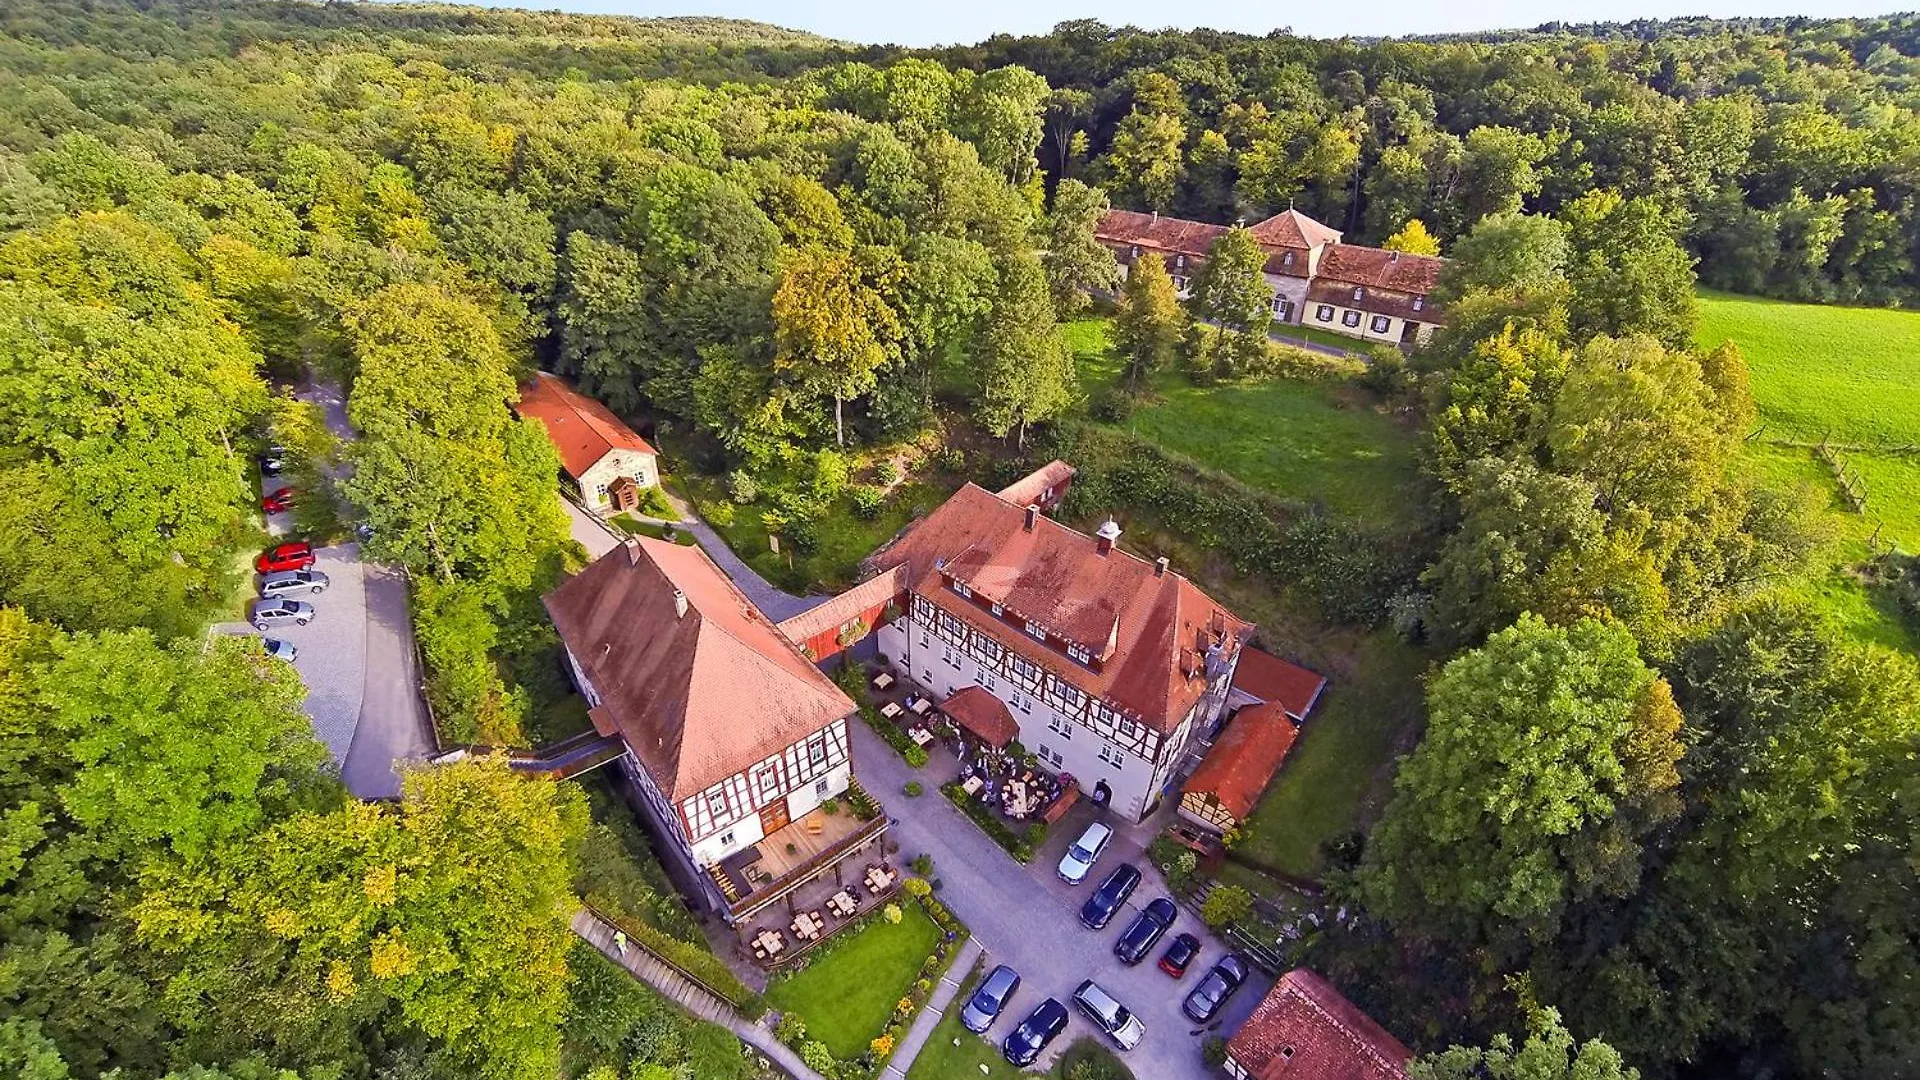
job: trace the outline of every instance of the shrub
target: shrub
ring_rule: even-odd
[[[838,798],[828,798],[821,805],[822,811],[828,816],[837,816],[841,808]]]
[[[892,1036],[887,1034],[883,1034],[870,1041],[870,1051],[876,1061],[883,1060],[889,1056],[893,1048],[894,1040]]]
[[[1208,1036],[1202,1043],[1202,1054],[1203,1062],[1210,1067],[1219,1067],[1224,1064],[1226,1057],[1226,1040],[1218,1036]]]
[[[897,903],[889,902],[883,909],[882,915],[890,924],[899,924],[905,916]]]
[[[936,461],[940,468],[949,472],[960,473],[965,471],[967,463],[967,457],[965,452],[961,447],[949,445],[943,447],[936,456]]]
[[[812,473],[808,482],[809,491],[816,500],[824,503],[834,500],[846,489],[851,473],[850,465],[845,455],[830,449],[822,449],[814,455]]]
[[[1096,394],[1089,404],[1089,413],[1094,419],[1108,423],[1122,423],[1131,417],[1138,404],[1138,400],[1134,395],[1119,388],[1108,388]]]
[[[957,782],[950,782],[941,786],[942,792],[1000,846],[1021,863],[1030,862],[1035,853],[1035,848],[1024,836],[1015,833],[980,802],[965,793]]]
[[[1246,918],[1252,912],[1252,896],[1246,889],[1239,886],[1228,885],[1216,887],[1208,894],[1202,905],[1201,916],[1206,925],[1216,930]]]
[[[890,486],[902,480],[902,472],[897,462],[892,458],[885,458],[877,465],[875,473],[876,481],[881,486]]]
[[[931,876],[933,865],[931,854],[922,853],[915,856],[910,862],[910,866],[914,873],[923,878]]]
[[[807,1030],[804,1019],[796,1014],[789,1013],[782,1016],[775,1030],[776,1038],[782,1043],[798,1050],[805,1042]]]
[[[837,1070],[838,1063],[830,1051],[823,1043],[816,1040],[810,1040],[803,1045],[799,1052],[802,1062],[811,1069],[824,1075],[833,1075]]]
[[[927,765],[929,758],[928,752],[922,747],[910,743],[907,749],[902,753],[907,764],[913,768],[918,769]]]
[[[927,898],[931,892],[931,886],[923,878],[911,877],[904,880],[903,886],[909,894],[918,898]]]
[[[867,485],[853,487],[850,497],[852,510],[855,516],[864,520],[872,520],[878,517],[884,506],[884,495],[880,488]]]
[[[712,502],[702,505],[701,511],[707,522],[718,528],[727,528],[733,526],[737,520],[734,503],[726,502]]]
[[[760,485],[746,470],[735,470],[727,475],[726,486],[730,497],[735,503],[743,505],[752,503],[758,499],[760,494]]]
[[[903,788],[904,794],[910,798],[916,798],[921,796],[924,791],[924,787],[922,783],[916,780],[906,782]]]

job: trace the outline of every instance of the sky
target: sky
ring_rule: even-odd
[[[1823,17],[1872,14],[1902,9],[1898,0],[1883,6],[1849,0],[1480,0],[1466,3],[1429,0],[1372,0],[1362,3],[1309,0],[1299,3],[1257,3],[1252,0],[1183,0],[1173,3],[1139,0],[700,0],[467,0],[497,7],[558,7],[566,11],[644,16],[711,15],[762,21],[859,43],[890,43],[919,46],[977,42],[995,33],[1042,34],[1061,21],[1091,17],[1111,25],[1190,28],[1201,26],[1263,35],[1281,27],[1306,37],[1391,36],[1531,27],[1547,21],[1585,22],[1700,15],[1724,17],[1801,15]]]

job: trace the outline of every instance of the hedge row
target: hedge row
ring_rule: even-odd
[[[1370,627],[1383,620],[1392,597],[1412,583],[1425,561],[1418,536],[1377,532],[1329,515],[1316,506],[1266,493],[1125,431],[1065,421],[1050,429],[1042,441],[1040,461],[1054,456],[1072,462],[1079,471],[1067,495],[1067,515],[1078,518],[1121,508],[1167,526],[1177,522],[1179,533],[1228,559],[1237,571],[1281,588],[1296,590],[1332,621]]]

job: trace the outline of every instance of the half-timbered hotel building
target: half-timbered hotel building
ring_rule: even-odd
[[[638,537],[611,551],[547,595],[546,603],[596,731],[625,742],[622,768],[661,837],[681,887],[737,923],[874,844],[887,826],[884,814],[863,823],[850,814],[821,814],[822,803],[847,793],[852,776],[846,723],[856,706],[698,548]]]
[[[1002,701],[1017,724],[1021,743],[1057,771],[1070,773],[1089,797],[1133,821],[1155,809],[1196,732],[1209,729],[1225,704],[1236,663],[1253,629],[1160,559],[1150,562],[1118,548],[1119,527],[1110,521],[1091,537],[1044,516],[1037,503],[1019,503],[1052,486],[1029,477],[997,494],[970,484],[867,561],[868,569],[897,589],[897,616],[878,630],[878,651],[926,690],[943,699],[976,685]],[[1041,471],[1057,484],[1072,474],[1056,462]]]

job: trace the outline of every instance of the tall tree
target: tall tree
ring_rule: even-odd
[[[1091,291],[1111,292],[1119,282],[1118,266],[1112,252],[1095,238],[1095,228],[1109,207],[1104,193],[1073,179],[1062,180],[1055,190],[1053,206],[1044,223],[1042,260],[1048,276],[1050,292],[1057,314],[1073,314],[1087,307]]]
[[[1584,195],[1565,208],[1560,217],[1568,225],[1570,298],[1569,305],[1575,331],[1583,336],[1601,334],[1616,336],[1647,334],[1676,349],[1690,346],[1697,315],[1694,294],[1693,259],[1678,245],[1674,220],[1652,198],[1626,198],[1616,192],[1601,190]]]
[[[772,299],[776,346],[775,369],[794,372],[803,384],[833,400],[836,444],[845,447],[844,402],[872,390],[880,367],[899,355],[903,329],[897,314],[882,295],[881,288],[895,288],[905,269],[895,256],[866,248],[864,260],[851,253],[812,246],[790,254]]]
[[[1002,267],[998,291],[985,327],[979,335],[982,386],[978,415],[994,436],[1003,437],[1017,429],[1019,443],[1023,446],[1028,425],[1057,415],[1075,398],[1077,376],[1072,357],[1058,334],[1045,274],[1036,257],[1024,254]]]
[[[1214,242],[1194,282],[1190,303],[1197,318],[1218,324],[1225,336],[1224,345],[1232,356],[1246,363],[1264,353],[1271,323],[1273,291],[1264,279],[1265,253],[1246,228],[1236,227],[1225,232]]]
[[[1133,264],[1123,285],[1118,309],[1112,323],[1116,348],[1126,360],[1126,377],[1129,388],[1137,390],[1154,372],[1167,369],[1187,332],[1187,317],[1160,256],[1153,252],[1144,252]]]
[[[1441,253],[1439,243],[1420,218],[1412,218],[1381,244],[1384,249],[1419,255],[1437,256]]]
[[[1134,106],[1116,130],[1108,156],[1109,187],[1152,209],[1163,210],[1170,208],[1185,167],[1183,149],[1187,134],[1179,86],[1170,78],[1154,71],[1143,75],[1136,85]]]

